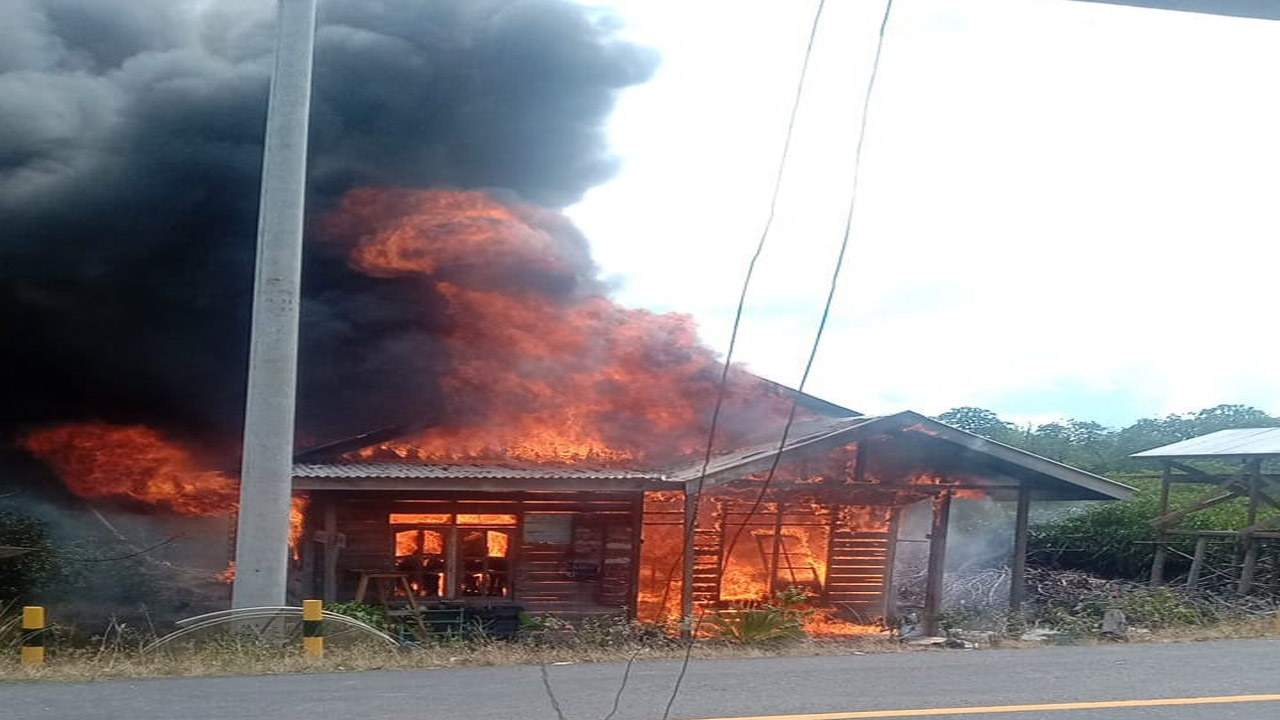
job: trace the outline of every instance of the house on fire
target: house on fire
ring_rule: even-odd
[[[901,513],[909,506],[926,502],[933,509],[923,618],[931,625],[940,610],[947,532],[952,498],[984,498],[1017,504],[1011,603],[1021,603],[1028,509],[1035,500],[1109,500],[1129,497],[1130,487],[951,427],[912,412],[871,418],[802,394],[809,418],[795,424],[783,448],[777,440],[680,467],[631,470],[341,460],[362,441],[300,455],[294,469],[294,490],[310,498],[294,585],[298,592],[346,602],[382,583],[384,594],[411,595],[418,606],[473,604],[517,605],[527,612],[574,617],[623,611],[644,619],[692,615],[694,609],[762,598],[789,586],[801,586],[834,616],[859,625],[896,615],[894,565]],[[685,545],[685,524],[696,519],[692,543]]]

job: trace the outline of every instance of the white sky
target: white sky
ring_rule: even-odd
[[[1146,416],[1238,401],[1280,413],[1275,318],[1280,190],[1280,23],[1055,0],[896,0],[872,108],[851,250],[810,392],[866,412],[912,409],[932,414],[959,405],[979,405],[1025,423],[1064,416],[1121,424]],[[796,0],[596,0],[619,11],[632,37],[660,50],[665,61],[652,82],[625,92],[611,124],[612,142],[625,164],[620,174],[571,209],[626,305],[694,314],[711,346],[724,350],[745,264],[759,235],[813,4]],[[844,220],[858,117],[883,4],[870,0],[828,0],[775,228],[753,288],[737,357],[761,374],[794,385],[812,339]]]

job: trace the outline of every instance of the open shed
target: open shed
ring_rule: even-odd
[[[1238,592],[1248,594],[1254,587],[1261,552],[1266,548],[1272,549],[1272,581],[1280,588],[1280,559],[1275,551],[1280,548],[1280,478],[1273,466],[1280,461],[1280,428],[1243,428],[1222,430],[1134,454],[1133,458],[1157,460],[1163,470],[1158,515],[1155,521],[1156,545],[1151,572],[1152,585],[1165,583],[1166,565],[1173,541],[1191,539],[1195,542],[1186,585],[1196,587],[1205,575],[1210,542],[1234,544],[1233,562],[1226,572],[1233,576]],[[1241,527],[1189,528],[1183,522],[1197,513],[1233,501],[1247,502],[1245,526]],[[1177,484],[1204,485],[1207,489],[1199,500],[1175,510],[1170,505],[1170,490]]]

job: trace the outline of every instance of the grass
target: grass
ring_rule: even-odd
[[[676,644],[652,647],[541,646],[515,642],[483,641],[398,650],[366,645],[330,650],[322,660],[303,659],[298,649],[241,643],[216,643],[189,650],[142,654],[135,648],[104,644],[94,648],[50,650],[46,666],[25,669],[16,663],[16,649],[8,652],[12,659],[0,663],[0,682],[78,682],[133,678],[196,677],[388,670],[429,670],[442,668],[628,661],[634,653],[640,661],[683,658],[684,648]],[[757,645],[742,645],[704,640],[693,647],[693,659],[710,659],[855,655],[908,652],[938,652],[934,649],[909,647],[884,636],[841,640],[807,639]],[[1266,637],[1280,637],[1280,620],[1271,618],[1252,621],[1175,628],[1134,636],[1133,642],[1166,643]],[[1037,643],[1006,641],[999,646],[1009,648],[1039,647]],[[1085,639],[1072,644],[1108,644],[1103,640]]]
[[[307,660],[296,647],[284,649],[261,645],[212,645],[190,650],[144,654],[132,649],[87,649],[49,650],[47,665],[33,669],[21,667],[16,663],[16,649],[10,662],[0,664],[0,682],[54,681],[59,682],[94,681],[129,678],[194,677],[386,670],[424,670],[462,667],[627,661],[634,654],[640,661],[683,658],[684,649],[678,645],[650,648],[541,647],[519,643],[493,641],[434,646],[400,650],[370,645],[329,650],[322,660]],[[701,659],[863,654],[906,651],[901,645],[882,637],[836,641],[803,640],[781,646],[743,646],[704,642],[695,646],[692,657]]]

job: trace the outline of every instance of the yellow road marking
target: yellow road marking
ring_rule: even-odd
[[[1182,706],[1258,702],[1280,702],[1280,693],[1208,697],[1080,702],[972,707],[929,708],[822,713],[814,714],[789,714],[762,716],[743,716],[728,718],[705,718],[699,720],[848,720],[989,714],[1046,711]]]

